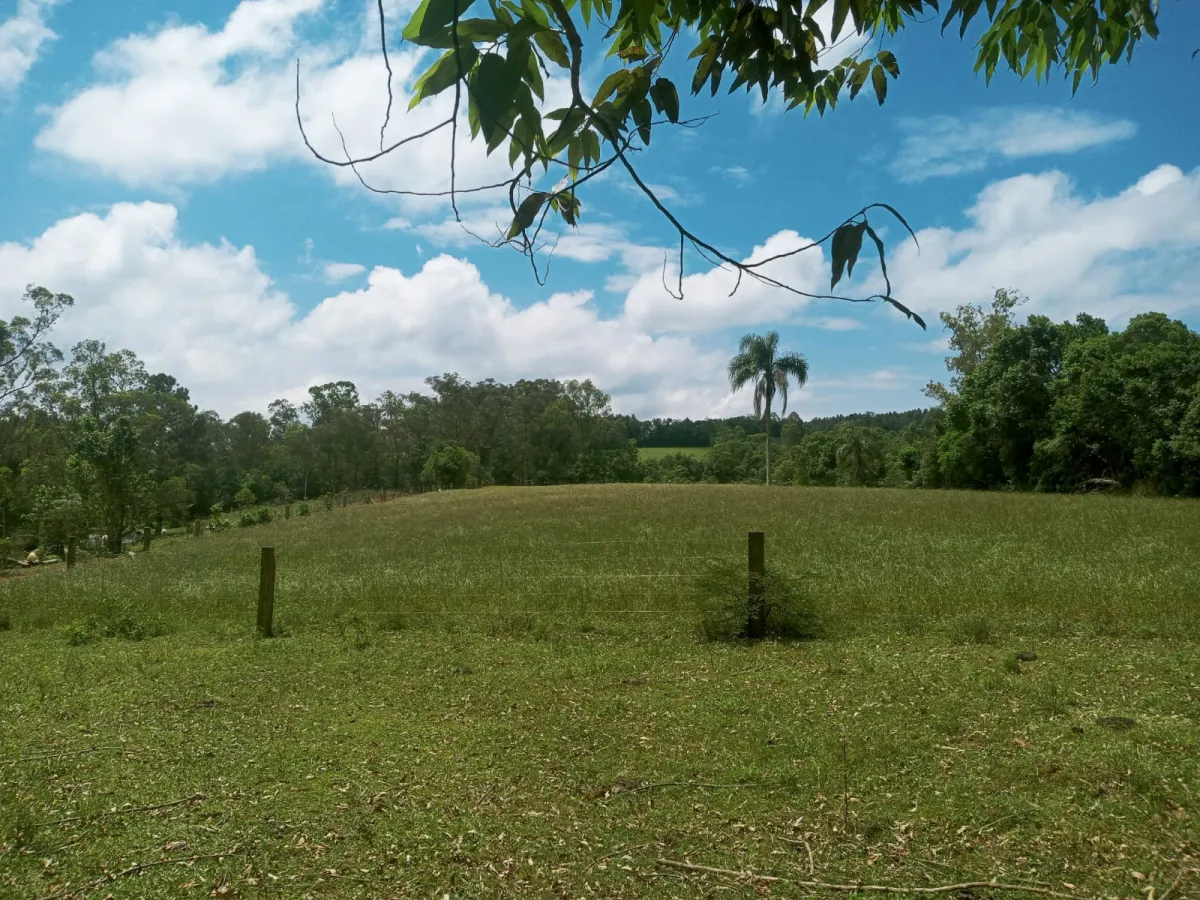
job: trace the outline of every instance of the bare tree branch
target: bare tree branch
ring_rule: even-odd
[[[380,32],[381,49],[385,67],[387,72],[387,87],[388,101],[384,121],[380,129],[380,152],[384,149],[385,132],[389,124],[393,103],[393,92],[392,83],[394,77],[388,54],[386,38],[386,30],[383,0],[377,0]]]

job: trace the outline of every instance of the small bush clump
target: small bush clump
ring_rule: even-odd
[[[311,515],[311,511],[310,504],[306,501],[299,503],[298,510],[298,516],[307,516]]]
[[[698,630],[702,639],[709,641],[730,641],[747,639],[752,600],[746,574],[731,567],[715,567],[698,581],[696,586],[699,611]],[[768,569],[763,581],[765,636],[782,640],[811,640],[819,637],[823,631],[821,620],[812,598],[803,593],[795,580]]]
[[[959,644],[969,644],[990,645],[996,643],[997,638],[986,618],[976,615],[959,618],[952,628],[952,639]]]
[[[97,613],[83,622],[72,622],[67,629],[67,641],[72,646],[81,646],[106,638],[114,638],[138,641],[160,636],[167,632],[166,624],[161,618],[141,612],[128,605],[106,602]]]
[[[390,612],[381,617],[379,626],[380,630],[388,632],[398,632],[403,631],[410,627],[410,623],[408,618],[403,612]]]

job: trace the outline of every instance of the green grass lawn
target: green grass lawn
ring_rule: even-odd
[[[0,579],[0,746],[0,897],[707,897],[808,896],[799,888],[669,868],[661,858],[794,879],[928,887],[993,877],[1081,897],[1196,896],[1200,766],[1200,504],[1150,499],[726,486],[611,486],[442,492],[196,538],[165,538],[148,553]],[[747,530],[766,530],[769,565],[801,583],[824,622],[824,638],[803,643],[711,644],[697,638],[694,577],[713,563],[744,566]],[[277,547],[279,638],[253,637],[259,546]],[[1106,715],[1132,718],[1126,730],[1096,724]],[[1021,896],[980,889],[970,897]]]
[[[643,461],[660,459],[666,456],[676,454],[688,455],[703,458],[707,455],[709,447],[642,447],[638,449],[639,457]]]

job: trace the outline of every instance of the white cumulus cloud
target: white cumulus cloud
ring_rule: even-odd
[[[1060,108],[994,108],[966,117],[942,115],[925,118],[902,117],[898,122],[903,138],[899,151],[891,164],[891,171],[902,181],[913,182],[983,170],[996,159],[1017,159],[1048,155],[1070,154],[1086,148],[1128,139],[1136,133],[1136,125],[1127,119],[1107,119],[1085,111]]]
[[[49,12],[60,0],[17,0],[15,15],[0,23],[0,94],[10,92],[19,87],[38,58],[44,46],[56,36],[45,22]]]
[[[305,42],[302,26],[327,12],[328,0],[242,0],[218,31],[194,24],[172,24],[153,32],[126,37],[101,50],[93,59],[97,80],[54,109],[36,140],[38,147],[132,186],[163,188],[214,181],[229,174],[261,170],[276,162],[304,160],[319,165],[304,144],[295,118],[296,58],[300,60],[302,121],[315,148],[330,159],[345,160],[345,148],[356,158],[380,152],[380,131],[387,107],[387,78],[377,43]],[[385,190],[448,191],[449,126],[358,169],[372,185]],[[391,51],[394,103],[385,145],[434,127],[450,117],[453,99],[450,91],[407,112],[410,85],[432,58],[411,47]],[[460,139],[456,162],[458,188],[500,181],[510,174],[505,153],[487,156],[481,143]],[[547,104],[555,105],[566,96],[565,79],[546,79]],[[335,180],[362,190],[351,169],[325,167]],[[441,206],[446,200],[409,198],[403,201],[411,206]],[[480,195],[466,194],[459,202],[473,203]],[[459,136],[468,135],[464,110]]]
[[[1035,309],[1062,319],[1083,311],[1103,316],[1116,326],[1132,315],[1150,308],[1175,314],[1200,307],[1194,286],[1200,278],[1200,168],[1186,174],[1175,166],[1161,165],[1129,187],[1111,196],[1082,196],[1060,171],[1019,176],[993,183],[983,190],[966,212],[969,224],[961,230],[941,228],[919,230],[920,252],[909,242],[896,248],[889,269],[898,298],[921,312],[934,313],[967,302],[986,302],[998,287],[1014,287],[1031,297]]]

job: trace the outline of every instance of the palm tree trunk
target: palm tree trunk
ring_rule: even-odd
[[[771,459],[770,448],[771,444],[770,425],[770,403],[768,399],[765,410],[764,421],[764,427],[766,443],[766,486],[769,487],[771,483]]]

